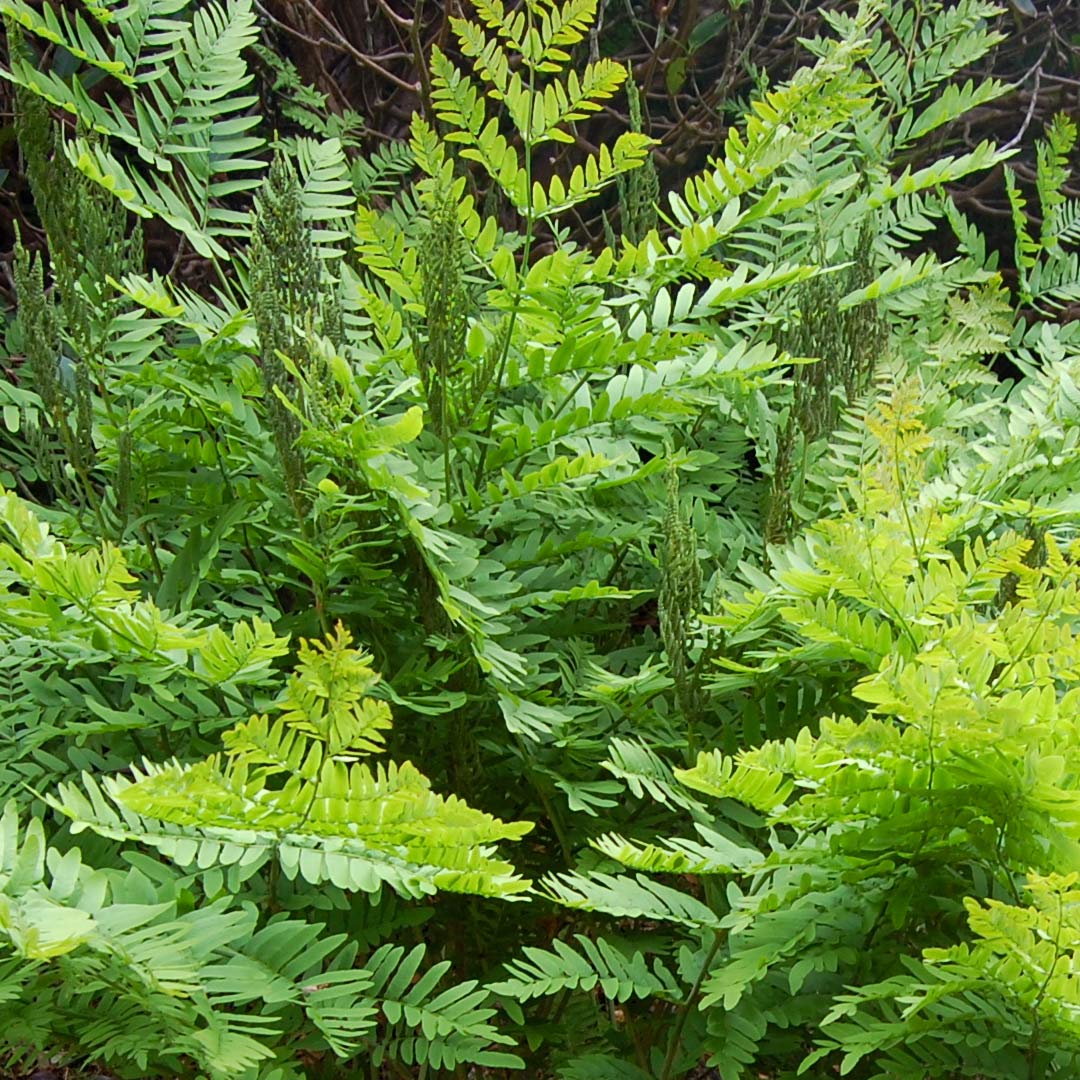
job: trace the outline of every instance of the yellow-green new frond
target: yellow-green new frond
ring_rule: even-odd
[[[686,786],[716,798],[733,798],[765,813],[775,813],[782,809],[793,788],[793,784],[783,773],[756,765],[745,753],[735,759],[716,751],[699,753],[696,765],[690,769],[675,769],[675,777]]]
[[[288,644],[260,619],[234,624],[230,632],[218,626],[207,627],[167,617],[156,604],[143,598],[120,550],[107,543],[82,552],[68,551],[20,498],[0,489],[0,629],[11,628],[24,635],[51,640],[61,631],[74,641],[81,640],[88,651],[105,651],[119,659],[139,658],[168,673],[188,672],[203,682],[218,685],[260,681],[277,657],[285,653]]]
[[[302,640],[299,649],[299,664],[279,704],[284,724],[297,728],[325,743],[329,754],[379,752],[384,746],[385,738],[383,732],[392,726],[389,705],[370,697],[370,692],[380,679],[370,666],[371,656],[349,648],[352,636],[339,624],[333,637],[327,643]]]
[[[556,175],[551,179],[546,190],[538,181],[533,184],[532,210],[539,217],[553,217],[590,198],[613,182],[618,176],[640,167],[645,162],[649,150],[656,142],[649,137],[633,131],[621,134],[611,149],[602,144],[597,154],[590,155],[583,165],[576,165],[566,183]]]
[[[380,278],[405,302],[415,302],[418,295],[414,286],[418,256],[416,248],[408,243],[402,229],[388,216],[364,206],[358,206],[356,226],[357,252],[366,268]]]
[[[730,874],[734,872],[745,872],[762,861],[762,855],[757,849],[737,843],[720,833],[699,823],[697,828],[702,837],[701,841],[679,838],[668,839],[656,844],[639,844],[616,834],[607,834],[592,842],[592,846],[627,868],[650,873],[677,874]]]
[[[134,85],[134,80],[121,56],[105,47],[95,31],[95,27],[78,12],[73,15],[66,9],[46,3],[37,8],[21,0],[1,0],[0,14],[30,33],[64,49],[74,57],[107,73],[126,85]],[[109,21],[99,18],[100,23]]]
[[[466,142],[476,138],[485,125],[486,115],[483,96],[476,84],[453,64],[441,50],[436,47],[432,50],[430,63],[432,74],[432,99],[436,115],[452,129],[447,137],[449,141]]]
[[[378,680],[366,655],[350,647],[350,635],[341,628],[325,643],[301,642],[297,668],[278,704],[279,717],[255,716],[225,734],[226,761],[218,754],[194,764],[145,765],[133,771],[134,780],[114,776],[101,785],[87,775],[82,787],[64,786],[53,804],[83,828],[148,843],[184,866],[239,868],[247,875],[275,856],[290,879],[299,875],[312,884],[330,881],[342,888],[374,892],[385,884],[410,897],[443,890],[507,897],[529,888],[508,863],[498,859],[493,845],[503,839],[519,839],[533,827],[529,822],[504,822],[456,798],[437,795],[411,762],[369,765],[355,762],[356,756],[380,750],[390,721],[389,706],[368,696]]]
[[[881,661],[890,654],[894,646],[893,637],[889,623],[866,613],[861,619],[858,612],[843,606],[834,599],[818,598],[814,600],[805,599],[790,607],[781,609],[781,614],[808,639],[831,646],[840,656],[849,657],[875,669]]]
[[[508,12],[502,0],[478,0],[473,5],[484,25],[521,56],[526,65],[539,72],[557,72],[571,59],[565,48],[584,39],[595,19],[597,0],[569,0],[561,5],[542,3],[537,0],[529,0],[516,11]],[[460,20],[454,20],[454,30],[460,35]]]
[[[193,766],[146,764],[134,773],[134,782],[120,777],[108,779],[103,788],[87,774],[82,785],[62,785],[50,801],[80,829],[88,828],[107,836],[146,843],[184,867],[239,869],[244,877],[275,857],[286,876],[317,885],[327,881],[350,891],[378,892],[384,884],[405,896],[421,896],[444,890],[510,899],[530,886],[495,854],[494,843],[501,839],[518,839],[533,826],[528,822],[506,823],[471,808],[454,796],[444,798],[433,793],[426,778],[410,763],[371,767],[324,760],[314,781],[296,771],[276,791],[265,786],[268,769],[235,762],[223,767],[215,756]]]
[[[1074,960],[1080,944],[1080,893],[1075,872],[1067,874],[1029,875],[1030,905],[1021,906],[992,899],[981,902],[969,897],[964,900],[970,928],[976,936],[974,943],[924,950],[923,956],[932,969],[955,980],[962,979],[970,994],[1001,993],[1022,1014],[1073,1044],[1080,1031],[1080,981]],[[936,987],[926,987],[923,993],[912,997],[912,1008],[922,1010],[939,995]]]
[[[545,49],[545,58],[558,60],[565,63],[570,59],[565,53],[557,52],[551,47],[571,45],[582,41],[593,25],[597,9],[597,0],[568,0],[560,5],[550,4],[550,11],[545,11],[541,5],[537,5],[540,16],[541,25],[539,34]]]
[[[458,29],[464,55],[472,59],[477,72],[491,86],[487,94],[493,99],[502,101],[514,125],[527,143],[534,146],[548,140],[573,143],[573,135],[562,129],[562,125],[584,119],[602,108],[602,102],[615,94],[626,79],[626,70],[620,63],[606,58],[588,64],[580,76],[572,69],[565,74],[565,81],[558,79],[543,87],[530,88],[516,71],[511,74],[509,59],[495,43],[484,36],[481,28],[472,23],[462,22]],[[480,115],[467,92],[459,87],[455,116],[472,119]],[[442,117],[447,119],[452,115],[448,110]]]
[[[222,740],[226,753],[232,758],[242,763],[255,775],[262,777],[283,773],[294,774],[308,781],[315,781],[319,775],[326,752],[324,742],[308,738],[305,732],[263,715],[257,715],[225,732]]]
[[[508,13],[502,0],[476,0],[473,6],[485,26],[497,33],[500,38],[517,51],[521,51],[526,25],[527,14],[523,8]],[[456,24],[463,20],[455,20]]]

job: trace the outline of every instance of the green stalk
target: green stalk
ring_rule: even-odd
[[[532,158],[533,144],[528,127],[522,132],[526,186],[525,237],[522,253],[521,271],[515,280],[515,289],[507,327],[500,355],[493,388],[493,395],[481,440],[481,447],[474,479],[474,487],[480,488],[488,448],[495,421],[497,400],[503,381],[513,338],[513,333],[521,306],[523,276],[527,274],[533,241],[536,220],[532,188]],[[536,69],[530,65],[528,83],[530,124],[535,100]],[[532,34],[533,22],[531,5],[525,4],[527,36]]]
[[[702,964],[683,1008],[675,1024],[658,1080],[670,1080],[682,1038],[683,1031],[691,1013],[700,999],[702,985],[721,946],[722,938],[719,931],[714,931],[714,941]]]

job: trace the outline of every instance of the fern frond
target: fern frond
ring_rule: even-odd
[[[592,846],[629,869],[652,873],[691,874],[695,875],[740,873],[760,862],[761,856],[757,849],[737,842],[699,822],[695,827],[702,837],[702,841],[674,838],[665,840],[660,844],[638,844],[615,834],[607,834],[592,841]]]
[[[436,796],[425,777],[410,763],[369,766],[353,759],[380,749],[390,719],[388,706],[367,696],[377,679],[363,655],[349,648],[350,635],[340,632],[324,645],[302,644],[296,672],[279,704],[279,718],[255,717],[225,734],[228,764],[215,755],[194,765],[144,763],[133,778],[111,777],[100,784],[84,775],[83,787],[64,785],[53,804],[81,827],[150,844],[184,866],[235,867],[246,876],[275,856],[290,880],[299,876],[315,886],[329,880],[342,889],[375,892],[385,883],[404,895],[419,896],[441,889],[509,897],[528,889],[509,864],[494,857],[493,843],[501,839],[518,839],[531,829],[531,822],[504,823],[456,798]]]
[[[969,78],[964,84],[950,83],[920,112],[906,112],[897,130],[897,147],[914,141],[951,122],[980,105],[996,99],[1009,91],[1009,86],[999,80],[991,78],[976,83]]]
[[[622,739],[614,738],[608,745],[609,758],[601,763],[602,767],[625,784],[636,798],[642,798],[646,793],[653,799],[663,804],[672,804],[691,811],[700,810],[701,805],[681,792],[676,786],[671,768],[647,745],[639,739]]]
[[[699,753],[696,765],[691,769],[675,769],[675,776],[680,782],[693,789],[718,798],[734,798],[764,812],[774,812],[782,808],[792,791],[793,784],[782,775],[739,762],[716,751]]]
[[[166,619],[156,604],[141,598],[121,552],[107,543],[87,552],[69,552],[19,497],[0,489],[0,527],[16,544],[0,543],[0,570],[23,584],[24,591],[8,593],[0,615],[0,626],[44,640],[47,633],[56,633],[62,625],[73,640],[96,641],[95,650],[105,647],[113,657],[138,658],[157,666],[161,672],[184,672],[201,681],[226,686],[262,681],[276,658],[286,652],[286,640],[276,636],[269,625],[261,620],[233,625],[231,634],[217,626],[204,629],[196,624]]]
[[[649,1074],[636,1065],[613,1055],[595,1054],[586,1054],[575,1057],[559,1068],[558,1074],[559,1080],[648,1080]]]
[[[327,139],[319,142],[309,139],[297,139],[294,145],[300,188],[300,200],[304,219],[312,229],[312,239],[316,252],[324,259],[342,259],[345,254],[343,243],[349,236],[348,222],[352,220],[355,201],[349,167],[340,139]]]
[[[450,968],[450,961],[442,961],[421,972],[420,967],[425,955],[425,945],[418,945],[408,952],[404,947],[387,944],[376,950],[363,967],[372,979],[370,992],[378,998],[381,1010],[389,1026],[376,1048],[372,1059],[377,1066],[389,1052],[407,1064],[452,1069],[465,1062],[496,1068],[519,1068],[524,1064],[516,1054],[490,1049],[492,1045],[513,1046],[515,1041],[488,1023],[497,1011],[486,1004],[490,991],[471,980],[438,991],[438,985]]]
[[[531,2],[523,9],[508,12],[502,0],[479,0],[474,6],[483,23],[516,52],[520,53],[525,63],[539,72],[557,72],[571,59],[564,47],[578,42],[584,38],[594,20],[597,6],[596,0],[565,0],[561,5]]]
[[[581,935],[575,935],[580,952],[558,939],[552,942],[552,951],[526,946],[522,951],[527,959],[510,961],[504,965],[511,978],[488,985],[488,989],[518,1001],[524,1001],[569,990],[590,991],[599,986],[607,999],[618,1002],[656,996],[677,1001],[683,994],[676,980],[661,962],[655,960],[652,971],[640,951],[627,956],[602,938],[594,941]]]
[[[719,917],[705,904],[691,896],[640,875],[631,877],[596,873],[587,876],[575,873],[550,874],[541,881],[541,891],[550,898],[569,908],[587,911],[601,911],[617,917],[644,918],[694,927],[720,927]]]
[[[407,142],[384,144],[368,155],[355,158],[351,165],[352,185],[357,198],[366,204],[374,195],[394,195],[402,180],[415,166],[414,151]]]
[[[873,209],[902,195],[908,195],[953,182],[974,172],[986,170],[1014,155],[1016,150],[1000,150],[987,140],[966,154],[943,158],[913,172],[908,167],[897,177],[889,178],[873,186],[869,195],[868,206]]]
[[[242,54],[258,35],[250,0],[229,0],[200,7],[187,24],[171,17],[183,6],[175,0],[160,0],[156,3],[133,3],[133,22],[118,18],[119,34],[112,39],[113,51],[123,57],[137,88],[134,123],[112,98],[101,102],[88,95],[77,78],[68,80],[51,71],[40,70],[25,58],[12,57],[10,78],[78,118],[83,127],[133,149],[148,169],[125,166],[106,143],[77,138],[67,143],[64,150],[74,166],[142,217],[158,216],[186,235],[201,254],[223,259],[228,257],[218,238],[244,231],[247,217],[225,206],[226,197],[255,187],[259,181],[251,174],[263,165],[250,156],[264,145],[262,138],[248,133],[259,117],[245,115],[257,99],[243,93],[251,78]]]
[[[114,77],[124,85],[133,86],[135,81],[124,60],[103,44],[99,35],[102,22],[108,24],[114,16],[105,9],[96,13],[88,8],[95,21],[90,23],[80,11],[73,14],[65,9],[58,9],[49,4],[36,8],[20,0],[4,0],[0,5],[0,14],[24,30],[51,43],[62,47],[74,57]]]

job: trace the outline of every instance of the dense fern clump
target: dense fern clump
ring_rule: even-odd
[[[1080,1056],[1075,968],[1079,866],[1076,494],[1080,479],[1080,326],[1062,315],[1080,296],[1079,207],[1068,188],[1077,126],[1061,115],[1034,142],[1030,171],[1008,162],[1020,148],[954,146],[965,115],[1010,90],[964,73],[1011,31],[1008,16],[985,0],[863,0],[831,9],[793,77],[758,93],[704,170],[660,195],[646,102],[602,46],[596,0],[476,0],[432,51],[407,142],[362,154],[361,117],[332,117],[289,61],[259,46],[258,6],[243,0],[145,0],[76,6],[1,0],[18,138],[41,230],[16,239],[0,439],[0,1066],[20,1072],[45,1062],[128,1077],[195,1076],[242,1080],[526,1075],[564,1080],[673,1080],[678,1076],[1037,1077],[1073,1075]],[[950,198],[949,184],[993,170],[1003,177],[1015,242],[1011,263]],[[295,135],[275,134],[250,90],[255,59],[275,74]],[[632,128],[592,146],[576,125],[625,96]],[[607,223],[607,244],[585,249],[570,238],[579,215]],[[177,245],[166,264],[146,256],[144,239],[169,234]]]

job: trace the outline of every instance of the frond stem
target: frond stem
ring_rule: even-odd
[[[493,385],[493,396],[481,440],[481,447],[475,475],[474,486],[479,490],[482,480],[484,467],[496,416],[496,401],[502,387],[513,339],[513,334],[521,306],[524,276],[527,272],[533,244],[536,219],[532,187],[532,159],[533,143],[527,127],[522,133],[526,187],[525,234],[522,252],[521,273],[515,279],[515,290]],[[536,91],[536,70],[530,64],[528,82],[529,110],[528,115],[532,117]],[[533,23],[532,6],[525,4],[527,32],[531,35]]]
[[[682,1038],[682,1034],[691,1012],[696,1007],[701,995],[701,988],[722,943],[722,934],[718,931],[714,931],[714,940],[698,972],[690,992],[675,1024],[658,1080],[670,1080]]]

